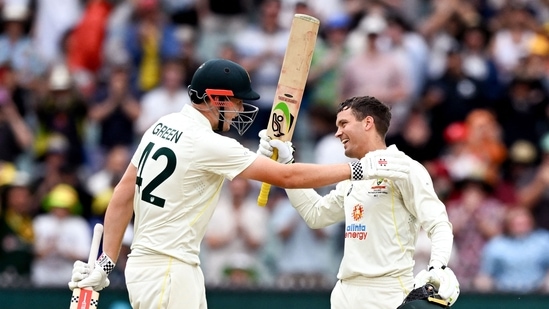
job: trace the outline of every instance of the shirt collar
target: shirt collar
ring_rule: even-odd
[[[200,124],[211,129],[211,124],[207,118],[194,107],[193,108],[192,104],[188,104],[183,107],[182,111],[184,114],[188,114]]]

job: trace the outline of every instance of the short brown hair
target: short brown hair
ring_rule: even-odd
[[[344,110],[350,109],[357,120],[363,120],[365,117],[370,116],[374,118],[376,130],[380,136],[385,137],[389,128],[391,117],[391,111],[389,106],[383,103],[374,97],[368,96],[363,96],[359,97],[352,97],[340,103],[337,110],[338,113]]]

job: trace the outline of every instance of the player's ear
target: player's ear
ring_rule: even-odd
[[[374,118],[370,116],[366,116],[363,120],[362,122],[365,130],[369,130],[373,128],[374,126]]]

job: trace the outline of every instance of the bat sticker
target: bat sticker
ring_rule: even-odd
[[[271,123],[274,137],[280,137],[286,135],[283,133],[291,130],[294,120],[294,116],[291,114],[287,104],[283,102],[278,102],[273,111],[273,115]]]

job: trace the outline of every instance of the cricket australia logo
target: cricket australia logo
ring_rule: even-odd
[[[273,132],[274,136],[278,138],[285,135],[286,133],[290,131],[293,125],[294,120],[294,116],[290,112],[289,108],[287,104],[283,102],[279,102],[274,108],[273,110],[271,122],[271,128]]]
[[[377,197],[381,195],[381,194],[385,195],[389,194],[389,189],[384,178],[378,178],[373,185],[369,188],[368,193],[368,195],[375,197]]]
[[[355,205],[353,209],[352,214],[351,214],[354,220],[354,221],[358,221],[363,218],[364,213],[364,209],[362,205],[358,204],[356,205]]]

